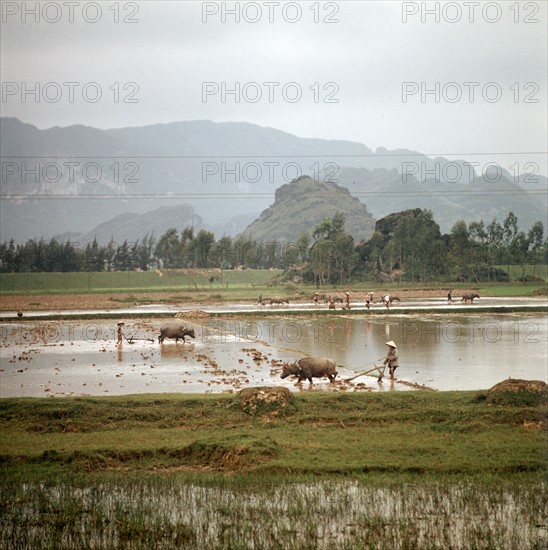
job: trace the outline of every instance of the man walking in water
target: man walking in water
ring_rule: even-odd
[[[390,379],[392,382],[394,379],[394,374],[395,370],[399,367],[398,356],[399,358],[397,348],[395,342],[391,340],[385,343],[389,348],[389,349],[383,364],[388,366],[389,369]]]
[[[123,322],[118,322],[117,325],[117,343],[118,345],[122,344],[123,334],[123,327],[125,323]]]

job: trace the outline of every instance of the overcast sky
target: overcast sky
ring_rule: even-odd
[[[311,2],[210,2],[168,1],[80,3],[72,8],[60,2],[41,2],[41,14],[24,13],[34,8],[35,2],[2,2],[1,44],[2,116],[15,116],[40,128],[78,124],[109,128],[188,120],[243,121],[277,128],[300,136],[360,141],[370,147],[407,148],[427,154],[472,159],[472,155],[481,162],[499,162],[503,167],[535,161],[546,175],[547,127],[547,2],[439,2],[439,22],[420,7],[435,8],[435,2],[363,1]],[[37,82],[53,102],[23,93]],[[229,90],[240,85],[239,103],[232,93],[221,99],[223,83]],[[233,10],[238,3],[240,22],[223,10]],[[431,92],[421,101],[421,89],[435,90],[438,85],[439,97]],[[91,102],[99,88],[102,94],[100,101]],[[210,94],[203,97],[205,83]],[[303,97],[292,102],[300,90]],[[259,89],[263,97],[255,101]]]

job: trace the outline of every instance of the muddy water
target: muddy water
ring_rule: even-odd
[[[399,391],[410,388],[402,382],[410,382],[441,390],[458,390],[487,388],[508,377],[547,380],[548,321],[543,314],[521,314],[491,315],[395,315],[341,316],[296,318],[273,317],[242,319],[184,321],[195,328],[197,338],[185,344],[166,341],[161,345],[156,342],[162,320],[127,322],[124,334],[134,343],[115,344],[116,321],[86,321],[5,323],[1,325],[0,370],[0,396],[107,395],[161,392],[212,392],[235,391],[247,386],[278,385],[297,390],[293,379],[279,379],[282,363],[310,354],[332,357],[341,365],[339,378],[343,379],[365,370],[384,356],[386,340],[394,340],[398,345],[401,366],[396,373],[398,380],[392,385],[386,380],[380,385],[373,376],[360,377],[350,384],[315,381],[313,389],[338,391],[370,390]],[[308,392],[309,386],[306,382],[301,387]]]

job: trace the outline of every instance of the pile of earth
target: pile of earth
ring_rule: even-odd
[[[202,310],[192,310],[188,311],[183,311],[179,312],[174,316],[177,318],[185,318],[192,319],[203,318],[207,318],[211,315],[206,312]]]
[[[497,384],[491,388],[485,393],[480,394],[479,398],[483,399],[489,403],[498,404],[532,405],[548,404],[548,384],[540,380],[532,380],[514,379],[510,378]]]
[[[271,418],[279,415],[289,404],[293,397],[289,389],[282,387],[255,387],[242,389],[238,394],[237,402],[240,408],[252,416],[259,415],[263,415]]]

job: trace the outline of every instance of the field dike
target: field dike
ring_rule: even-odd
[[[99,449],[92,451],[60,451],[49,449],[36,456],[0,456],[0,462],[5,468],[24,464],[46,466],[66,466],[75,472],[96,472],[110,470],[144,469],[155,470],[161,469],[167,471],[177,469],[234,472],[258,467],[266,459],[275,458],[278,454],[278,444],[267,437],[258,437],[251,435],[241,435],[237,437],[225,437],[222,441],[211,439],[197,440],[183,447],[163,447],[152,449],[139,449],[125,450]]]

